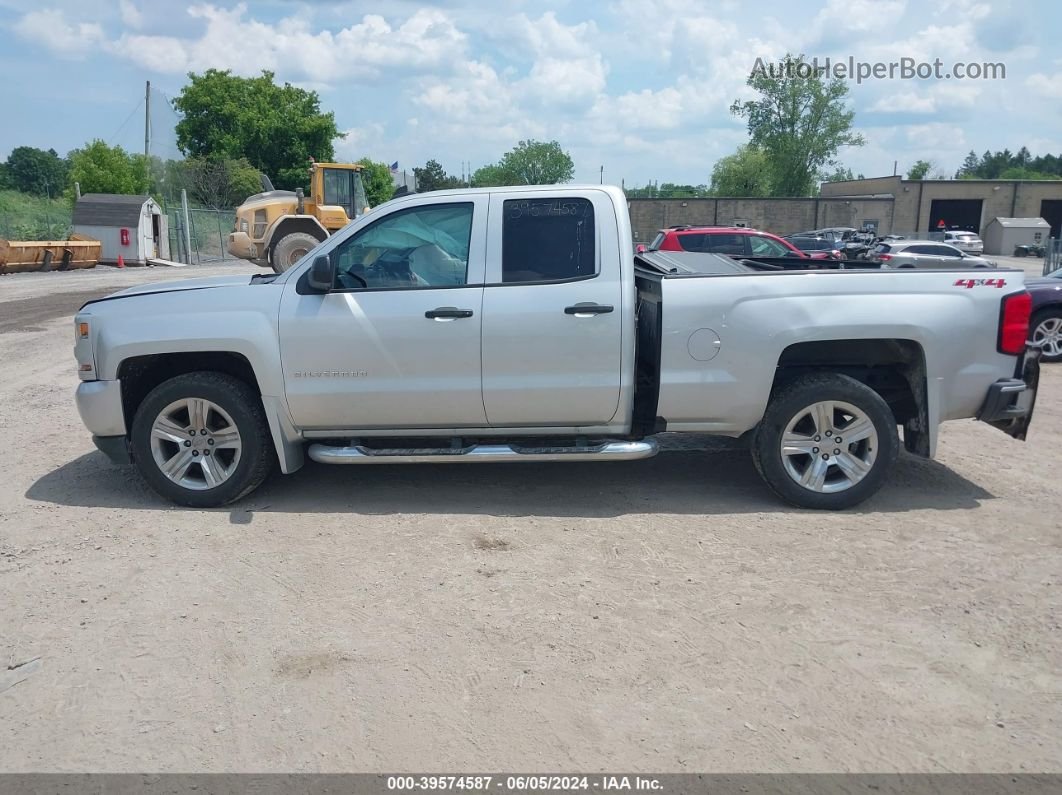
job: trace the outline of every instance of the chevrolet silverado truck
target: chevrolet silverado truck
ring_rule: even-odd
[[[975,417],[1023,440],[1034,408],[1040,350],[1027,343],[1030,303],[1020,271],[999,270],[983,278],[967,271],[796,271],[704,253],[634,251],[625,195],[615,187],[540,186],[444,191],[401,197],[350,223],[282,274],[242,275],[141,285],[84,305],[75,317],[75,354],[81,380],[75,401],[97,447],[116,461],[135,464],[151,488],[176,503],[203,508],[230,503],[255,490],[275,467],[291,474],[309,458],[326,464],[623,461],[653,456],[662,432],[696,432],[748,439],[755,465],[770,489],[789,503],[816,509],[842,509],[857,504],[880,489],[903,444],[914,455],[934,456],[940,422]]]

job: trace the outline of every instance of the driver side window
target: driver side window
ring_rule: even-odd
[[[332,255],[336,268],[336,289],[410,289],[459,286],[467,284],[467,270],[473,214],[473,203],[449,203],[411,208],[392,213],[372,224],[338,246]]]
[[[783,257],[790,253],[790,250],[783,245],[769,238],[752,235],[750,241],[753,256],[770,257]]]

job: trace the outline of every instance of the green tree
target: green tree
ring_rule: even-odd
[[[375,207],[391,199],[394,195],[395,187],[388,164],[374,161],[366,156],[355,162],[365,166],[361,173],[366,195],[370,207]]]
[[[958,179],[972,179],[976,178],[979,165],[979,160],[975,152],[971,150],[964,160],[962,164],[954,176]]]
[[[758,61],[747,81],[748,86],[761,94],[755,101],[735,101],[730,108],[731,112],[747,121],[751,142],[764,152],[772,175],[772,196],[809,196],[813,191],[817,177],[825,166],[833,164],[841,146],[862,146],[866,139],[852,130],[854,114],[845,104],[849,88],[843,79],[826,80],[822,74],[817,74],[802,56],[786,54],[781,69],[771,72]]]
[[[1000,173],[999,178],[1010,180],[1056,180],[1060,177],[1055,174],[1050,174],[1024,167],[1017,166],[1009,168]]]
[[[229,208],[242,204],[249,196],[261,191],[260,173],[246,158],[214,160],[192,156],[179,165],[179,174],[180,187],[187,189],[193,198],[199,203],[216,209]]]
[[[4,165],[9,184],[17,190],[39,196],[59,196],[65,187],[69,163],[64,159],[60,158],[54,149],[46,150],[25,146],[13,149]]]
[[[111,147],[101,140],[97,139],[87,144],[84,148],[72,151],[69,156],[70,166],[69,183],[79,182],[82,193],[148,194],[149,179],[142,154],[129,154],[119,146]]]
[[[574,173],[574,164],[569,154],[562,149],[557,141],[543,142],[532,140],[525,140],[505,154],[498,165],[511,184],[521,184],[528,185],[566,183],[572,180]]]
[[[415,167],[413,170],[415,177],[418,192],[425,192],[462,187],[462,183],[459,177],[449,175],[435,159],[429,159],[423,167]]]
[[[732,197],[769,196],[773,195],[773,186],[771,165],[767,156],[761,149],[753,145],[743,145],[733,154],[720,159],[713,167],[710,189],[711,195]]]
[[[499,164],[489,164],[478,169],[474,172],[471,179],[471,183],[473,187],[491,187],[504,186],[514,184],[525,184],[514,182],[514,178],[507,174]]]
[[[863,178],[862,174],[857,176],[853,174],[852,169],[838,165],[832,171],[824,173],[821,177],[822,182],[832,182],[849,181]]]
[[[910,180],[925,180],[934,166],[931,161],[920,159],[913,164],[908,171],[906,178]]]
[[[187,155],[217,159],[247,159],[251,165],[270,176],[279,188],[308,187],[308,166],[310,157],[325,163],[334,159],[334,140],[343,137],[336,125],[333,112],[322,113],[318,93],[289,85],[276,85],[273,72],[263,71],[259,77],[243,78],[224,71],[211,69],[202,74],[189,73],[189,82],[174,101],[174,106],[183,116],[176,126],[178,147]]]

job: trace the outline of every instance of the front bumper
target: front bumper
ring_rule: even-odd
[[[1035,345],[1028,345],[1016,369],[1016,378],[1001,379],[991,385],[985,400],[977,416],[978,420],[985,422],[1020,440],[1026,440],[1027,430],[1034,411],[1040,371],[1039,360],[1041,356],[1041,349]]]
[[[229,234],[228,238],[227,247],[229,253],[237,258],[254,260],[258,258],[258,250],[256,245],[246,232],[238,231]]]
[[[117,380],[85,381],[78,385],[75,399],[80,416],[87,429],[95,436],[104,437],[125,436],[127,432],[124,416],[121,391],[121,382]]]

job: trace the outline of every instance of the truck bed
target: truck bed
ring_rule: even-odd
[[[710,432],[736,436],[753,428],[762,416],[779,368],[798,353],[813,351],[816,343],[826,346],[829,359],[843,372],[845,354],[865,362],[867,350],[883,344],[910,351],[911,366],[937,375],[926,382],[929,428],[935,429],[939,421],[974,416],[986,391],[999,374],[1015,368],[1015,358],[997,352],[998,315],[1004,296],[1023,290],[1024,274],[1016,270],[972,271],[968,270],[837,270],[821,271],[759,270],[726,257],[697,253],[654,252],[636,256],[637,312],[637,374],[634,414],[638,429]]]

